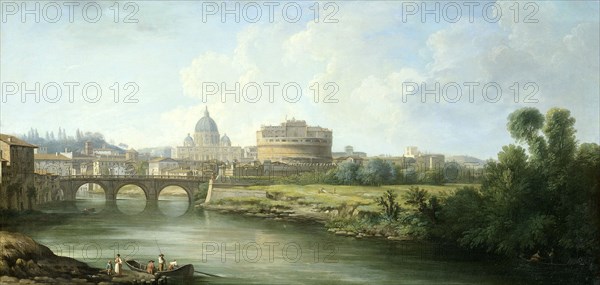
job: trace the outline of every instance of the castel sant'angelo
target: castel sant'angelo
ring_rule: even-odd
[[[308,126],[304,120],[298,120],[292,119],[284,122],[276,126],[261,126],[261,129],[256,132],[258,153],[258,158],[261,162],[266,160],[286,162],[300,162],[319,163],[332,161],[332,130],[318,126]]]
[[[278,125],[263,126],[256,132],[257,146],[257,160],[262,161],[293,163],[328,163],[332,161],[332,130],[318,126],[308,126],[304,120],[290,119]],[[176,147],[175,158],[200,161],[212,160],[229,161],[227,162],[239,161],[243,156],[242,148],[238,146],[233,146],[227,134],[221,136],[216,122],[211,118],[207,108],[203,117],[199,119],[195,126],[193,134],[187,136],[183,142],[183,146]]]

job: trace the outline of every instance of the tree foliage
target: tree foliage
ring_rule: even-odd
[[[378,158],[371,160],[364,166],[358,170],[358,178],[362,184],[367,185],[372,185],[379,186],[385,184],[391,184],[395,181],[396,177],[396,173],[394,168],[391,163]]]
[[[360,168],[360,165],[353,162],[346,161],[341,163],[338,165],[334,175],[338,182],[342,184],[349,185],[356,184],[359,182],[358,177],[358,172]]]
[[[544,118],[535,108],[525,108],[513,112],[508,118],[507,129],[516,141],[527,146],[527,150],[518,145],[504,146],[498,156],[498,160],[486,164],[484,180],[480,190],[472,188],[462,188],[446,199],[440,216],[443,221],[443,237],[454,240],[465,246],[484,249],[493,252],[512,256],[523,255],[527,256],[538,251],[544,256],[552,255],[565,260],[575,257],[600,255],[598,212],[600,180],[600,147],[596,144],[577,144],[574,125],[575,121],[568,110],[557,108],[550,109]]]

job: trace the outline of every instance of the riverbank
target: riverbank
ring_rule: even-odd
[[[112,276],[108,276],[103,269],[95,268],[89,266],[85,263],[72,258],[55,255],[49,248],[38,243],[26,235],[16,232],[0,231],[0,284],[97,284],[101,285],[116,284],[131,284],[136,280],[149,280],[154,277],[151,275],[128,271],[125,271],[123,275],[118,277]]]
[[[321,224],[330,232],[337,235],[359,238],[373,237],[394,240],[408,240],[413,238],[395,224],[378,222],[381,210],[374,200],[390,189],[398,194],[399,204],[405,204],[401,194],[408,191],[411,186],[421,187],[434,194],[443,195],[466,184],[451,184],[442,186],[422,185],[390,185],[378,187],[372,186],[356,186],[313,184],[313,185],[280,185],[239,187],[239,189],[250,191],[265,191],[267,196],[263,198],[253,197],[228,197],[207,204],[197,203],[196,207],[223,212],[235,213],[264,218],[292,220],[306,222],[316,222]]]

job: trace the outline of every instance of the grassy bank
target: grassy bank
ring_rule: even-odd
[[[375,200],[389,190],[397,194],[399,204],[404,205],[403,194],[408,191],[410,186],[417,186],[435,195],[443,196],[466,184],[450,184],[441,186],[423,185],[388,185],[379,187],[367,186],[327,185],[322,184],[304,185],[289,185],[256,186],[238,187],[241,189],[266,191],[267,198],[246,197],[226,198],[204,206],[205,208],[233,212],[242,212],[248,215],[277,218],[292,218],[317,221],[323,223],[330,231],[340,235],[354,236],[358,237],[375,236],[386,237],[390,239],[408,239],[411,233],[399,224],[383,221],[380,214],[382,210]]]

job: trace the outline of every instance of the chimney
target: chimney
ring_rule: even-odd
[[[12,142],[12,137],[8,137],[8,142]]]

